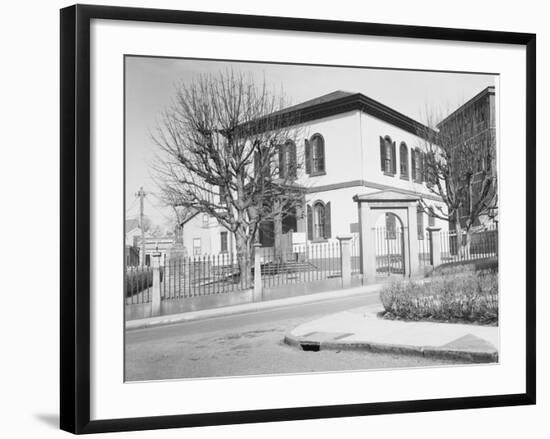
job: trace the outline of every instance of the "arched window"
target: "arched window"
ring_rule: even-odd
[[[314,134],[311,139],[309,143],[311,150],[310,157],[311,155],[311,173],[314,174],[325,173],[325,148],[324,141],[323,137],[319,134]]]
[[[385,174],[390,175],[395,175],[396,171],[396,157],[395,144],[389,136],[380,137],[380,149],[381,169]]]
[[[314,204],[313,214],[314,216],[314,239],[321,239],[325,237],[325,206],[320,201]]]
[[[408,179],[409,179],[408,162],[408,149],[407,145],[403,142],[400,145],[400,174],[401,178]]]
[[[412,180],[418,183],[422,183],[424,180],[424,165],[423,167],[424,161],[424,155],[422,151],[418,148],[411,151],[411,160],[412,176]]]
[[[309,204],[307,207],[307,216],[308,238],[310,240],[319,240],[331,238],[331,202],[325,203],[319,200],[313,203],[312,208]]]

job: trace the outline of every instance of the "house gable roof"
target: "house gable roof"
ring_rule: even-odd
[[[184,226],[184,225],[192,219],[196,217],[200,212],[198,210],[194,209],[188,213],[190,214],[184,218],[180,223],[180,227]]]
[[[127,219],[125,222],[125,231],[128,232],[137,228],[139,228],[139,220],[137,219]]]

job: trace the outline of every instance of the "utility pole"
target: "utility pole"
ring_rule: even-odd
[[[137,196],[140,200],[140,211],[139,224],[141,232],[141,256],[140,265],[143,267],[145,264],[145,243],[144,226],[143,222],[144,216],[144,199],[147,194],[141,186],[139,190],[136,194],[136,198]]]

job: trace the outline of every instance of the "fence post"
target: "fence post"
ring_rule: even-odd
[[[254,302],[262,300],[262,282],[261,269],[260,252],[261,244],[256,242],[253,246],[254,250],[254,283],[253,300]]]
[[[153,284],[152,287],[152,301],[151,316],[156,316],[160,315],[161,296],[160,279],[160,262],[161,254],[160,252],[152,253]]]
[[[171,280],[170,282],[171,276],[171,272],[170,265],[171,257],[167,258],[166,254],[165,253],[163,260],[163,264],[164,268],[162,284],[165,299],[166,298],[171,297]],[[175,290],[175,284],[174,286],[174,292]]]
[[[351,244],[352,236],[336,236],[340,244],[340,264],[342,279],[342,288],[347,288],[351,286]]]
[[[427,228],[430,235],[430,263],[434,269],[441,264],[441,239],[440,235],[441,228],[432,226]]]

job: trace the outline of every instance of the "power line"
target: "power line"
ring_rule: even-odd
[[[126,213],[127,213],[133,209],[135,207],[136,207],[137,198],[134,198],[134,199],[130,205],[130,206],[126,208]]]

